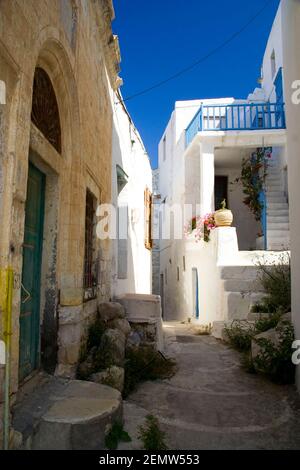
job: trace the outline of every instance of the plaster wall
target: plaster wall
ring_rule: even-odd
[[[291,252],[292,272],[292,315],[295,328],[295,333],[296,339],[300,340],[300,314],[299,310],[300,300],[300,246],[299,242],[300,232],[299,181],[300,167],[300,99],[292,101],[292,97],[295,92],[293,85],[296,80],[300,80],[300,54],[299,50],[300,38],[300,2],[297,0],[282,0],[283,54],[283,64],[285,72],[285,85],[286,108],[287,132],[287,149],[288,169],[289,191],[290,217]],[[296,379],[297,385],[300,391],[300,365],[297,366]]]
[[[151,251],[145,247],[145,226],[144,193],[146,187],[152,191],[152,174],[150,161],[140,136],[126,110],[119,102],[121,95],[113,95],[112,104],[114,108],[113,123],[112,164],[112,199],[116,208],[118,204],[128,208],[128,239],[122,241],[127,252],[127,273],[122,280],[118,276],[118,240],[113,240],[113,268],[112,272],[113,286],[113,297],[128,293],[145,294],[150,294],[152,286],[152,266]],[[117,183],[117,164],[126,173],[128,182],[118,195]]]

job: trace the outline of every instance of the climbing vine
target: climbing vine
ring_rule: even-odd
[[[268,159],[271,158],[271,149],[267,148],[258,148],[250,157],[243,159],[242,163],[241,176],[235,179],[233,183],[241,183],[243,187],[243,192],[245,196],[243,201],[245,205],[247,205],[257,221],[261,221],[262,212],[264,205],[260,199],[260,195],[265,186],[265,180],[267,175]]]

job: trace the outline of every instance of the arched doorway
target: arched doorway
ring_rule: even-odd
[[[49,227],[45,227],[45,207],[54,205],[46,198],[52,197],[53,191],[45,191],[51,182],[51,177],[47,175],[47,171],[43,165],[43,155],[38,155],[30,148],[27,187],[27,194],[25,206],[25,220],[23,250],[21,292],[20,325],[19,370],[19,380],[23,380],[40,367],[41,359],[41,300],[42,278],[42,261],[45,244],[49,245]],[[61,132],[59,112],[55,92],[48,74],[41,68],[37,66],[34,76],[31,119],[32,125],[41,133],[40,138],[45,140],[53,146],[53,151],[61,153]],[[54,355],[56,353],[56,336],[54,331],[53,340]]]

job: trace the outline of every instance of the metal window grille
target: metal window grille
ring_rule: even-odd
[[[85,250],[84,273],[84,288],[91,288],[95,286],[95,276],[93,271],[94,257],[94,243],[95,209],[95,199],[92,193],[87,189],[86,198],[86,205],[85,228]]]

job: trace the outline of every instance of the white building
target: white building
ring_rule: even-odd
[[[291,219],[290,220],[291,242],[292,266],[292,312],[296,339],[300,341],[300,291],[299,287],[300,283],[300,207],[299,203],[300,197],[299,177],[300,173],[300,51],[299,47],[300,41],[300,4],[299,0],[282,0],[281,7],[283,47],[284,86],[286,102],[287,140],[288,168],[289,192],[289,199]],[[296,379],[298,388],[300,391],[300,364],[297,367]]]
[[[257,257],[267,257],[266,264],[278,257],[280,252],[290,248],[286,143],[287,139],[283,90],[284,78],[282,36],[282,16],[280,7],[276,16],[264,55],[260,85],[245,99],[230,98],[176,102],[174,110],[159,145],[159,186],[161,199],[162,229],[166,230],[169,206],[177,205],[178,211],[170,238],[163,234],[160,246],[160,290],[162,294],[164,318],[168,320],[193,318],[203,324],[214,324],[216,332],[219,324],[238,318],[244,319],[249,318],[251,306],[260,299],[262,293],[251,291],[257,270]],[[264,204],[260,221],[256,221],[254,215],[243,202],[244,197],[242,185],[233,182],[241,173],[242,161],[255,155],[258,148],[270,153],[265,188],[260,195]],[[173,232],[181,229],[191,216],[203,216],[220,208],[220,202],[225,199],[234,216],[233,228],[218,228],[211,232],[211,241],[195,243],[194,237],[179,239],[181,234]],[[179,209],[188,204],[192,206],[191,213],[180,218]]]
[[[150,212],[146,205],[151,203],[152,185],[152,174],[150,161],[141,138],[122,100],[122,96],[118,93],[113,95],[113,105],[114,109],[113,122],[112,161],[112,201],[117,210],[117,238],[113,242],[113,267],[112,294],[114,299],[124,294],[151,294],[152,285],[151,248],[147,235],[150,229],[149,222]],[[148,194],[148,202],[144,199]]]

